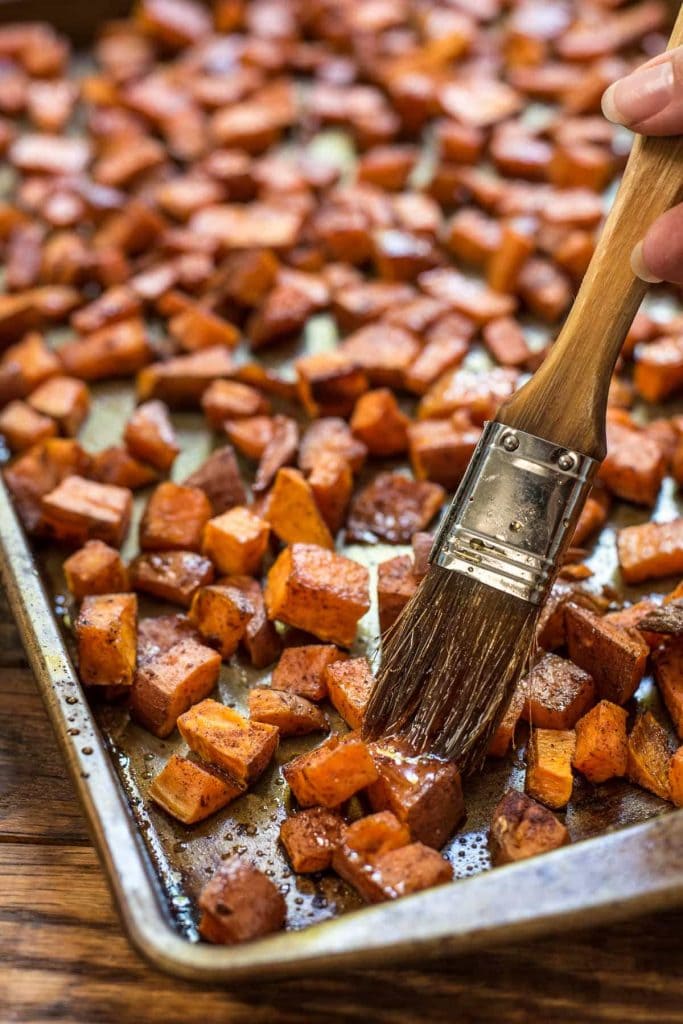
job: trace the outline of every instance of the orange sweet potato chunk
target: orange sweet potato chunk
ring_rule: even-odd
[[[81,544],[90,539],[98,539],[120,548],[128,529],[132,510],[132,496],[129,489],[97,483],[75,475],[67,477],[51,491],[43,497],[41,505],[44,522],[52,535],[57,539]]]
[[[352,356],[343,351],[334,351],[301,357],[297,360],[295,366],[297,377],[297,390],[301,403],[310,417],[328,417],[347,416],[352,412],[355,402],[368,388],[368,378],[365,372]]]
[[[27,400],[30,406],[37,412],[54,420],[63,434],[67,436],[75,436],[89,413],[90,397],[88,389],[83,381],[68,376],[53,376],[33,391]]]
[[[214,572],[212,562],[194,552],[172,550],[163,552],[152,552],[138,556],[129,564],[131,585],[135,591],[146,593],[188,608],[197,589],[213,582]]]
[[[16,452],[22,451],[43,440],[57,435],[57,425],[53,419],[35,410],[29,403],[17,399],[8,403],[0,414],[0,432],[11,451]]]
[[[453,870],[449,862],[435,850],[419,842],[414,842],[380,854],[366,862],[358,856],[350,858],[353,866],[345,865],[342,859],[344,846],[340,847],[335,866],[338,872],[355,887],[367,902],[379,902],[421,891],[451,881],[453,876]]]
[[[626,583],[639,583],[647,580],[683,574],[683,517],[669,522],[662,523],[650,522],[621,529],[617,535],[617,548],[620,568]]]
[[[138,371],[152,360],[152,351],[142,320],[132,319],[108,324],[85,337],[66,342],[57,350],[57,354],[66,372],[85,381],[102,380],[117,377],[126,377]]]
[[[683,643],[680,638],[673,638],[666,642],[653,653],[653,659],[655,678],[660,692],[673,723],[679,738],[683,739]]]
[[[215,346],[200,351],[176,357],[147,366],[137,374],[137,392],[139,400],[159,399],[174,407],[195,407],[199,402],[205,390],[215,379],[230,377],[235,369],[234,359],[225,346]]]
[[[202,396],[201,405],[208,422],[217,429],[221,427],[226,420],[236,420],[258,416],[267,415],[270,411],[270,403],[257,389],[246,384],[230,380],[215,380],[206,390]]]
[[[650,506],[654,505],[666,472],[666,456],[658,441],[630,422],[621,422],[609,417],[607,427],[608,452],[599,470],[599,478],[615,496],[639,504]]]
[[[221,660],[218,653],[189,637],[179,642],[169,650],[146,662],[135,674],[131,692],[131,713],[143,726],[155,735],[164,738],[173,731],[178,717],[196,703],[207,697],[215,687],[220,670]]]
[[[199,924],[199,931],[203,938],[213,943],[231,945],[259,938],[281,929],[285,923],[286,907],[284,899],[274,883],[249,862],[234,857],[222,864],[200,894],[199,905],[202,912]]]
[[[343,660],[348,656],[333,645],[308,645],[297,647],[289,647],[285,649],[273,672],[272,679],[273,688],[292,692],[313,701],[319,701],[327,697],[327,684],[326,669],[334,663]]]
[[[204,530],[202,546],[203,553],[214,562],[219,571],[232,575],[255,575],[259,572],[268,544],[270,532],[270,524],[243,506],[237,506],[208,521]]]
[[[641,397],[650,402],[659,402],[680,391],[683,386],[683,336],[665,336],[637,346],[634,355],[634,384]]]
[[[333,853],[341,839],[345,821],[338,812],[325,808],[313,807],[300,811],[283,822],[280,829],[280,840],[294,871],[298,873],[310,873],[326,870],[331,866]]]
[[[605,525],[609,512],[610,500],[608,495],[603,491],[594,489],[588,498],[582,510],[573,535],[572,544],[579,547]]]
[[[169,415],[167,406],[161,401],[153,400],[140,405],[135,409],[126,426],[124,433],[125,444],[133,456],[152,465],[159,470],[166,471],[170,469],[180,449]]]
[[[223,808],[243,792],[242,788],[212,766],[200,764],[174,753],[162,770],[151,782],[148,791],[148,796],[167,813],[187,826],[204,820]]]
[[[42,498],[66,478],[75,474],[85,474],[89,471],[90,458],[76,441],[58,438],[49,438],[37,444],[14,460],[4,471],[4,478],[24,526],[31,532],[41,529],[43,524]]]
[[[551,652],[545,655],[527,675],[521,684],[526,694],[523,716],[533,727],[545,729],[572,729],[577,721],[595,702],[595,685],[591,676],[577,665]]]
[[[125,593],[90,596],[84,598],[75,627],[78,646],[79,677],[84,686],[132,686],[136,662],[136,642],[137,597],[133,594]]]
[[[432,481],[451,491],[456,488],[463,476],[481,436],[481,427],[468,425],[463,426],[456,422],[455,416],[451,419],[425,420],[413,423],[408,427],[409,449],[411,466],[416,479]]]
[[[588,609],[570,603],[564,612],[569,658],[592,676],[599,696],[620,705],[624,704],[634,693],[644,674],[648,655],[648,647],[637,632],[621,629]]]
[[[344,523],[353,488],[353,475],[350,463],[343,457],[332,452],[323,452],[316,460],[308,478],[308,483],[323,520],[332,534],[336,534]]]
[[[247,720],[237,712],[211,699],[206,699],[195,705],[179,717],[177,723],[181,735],[192,751],[204,760],[216,765],[223,770],[240,785],[250,785],[261,775],[273,757],[278,745],[278,729],[270,725]]]
[[[176,550],[199,551],[205,526],[212,514],[212,508],[208,498],[202,490],[165,481],[157,486],[147,504],[140,525],[140,547],[144,550]]]
[[[293,693],[270,688],[253,688],[249,694],[249,714],[252,721],[263,722],[277,727],[281,736],[303,735],[316,731],[329,729],[328,723],[322,711],[305,698]]]
[[[271,485],[279,469],[294,462],[299,442],[299,430],[297,422],[292,418],[276,414],[272,421],[272,431],[263,450],[252,486],[253,494],[261,494],[266,492]]]
[[[394,624],[417,589],[419,582],[413,571],[413,562],[409,555],[400,555],[378,564],[377,577],[377,590],[380,631],[383,633]]]
[[[17,397],[24,397],[47,379],[60,373],[61,363],[56,353],[48,346],[40,333],[33,332],[28,334],[20,341],[5,350],[0,361],[0,376],[15,373],[17,381]]]
[[[493,864],[497,866],[522,860],[560,847],[570,842],[567,829],[550,810],[531,799],[528,795],[510,789],[501,799],[494,810],[489,835],[489,845]]]
[[[420,348],[418,341],[412,334],[402,328],[383,323],[364,326],[347,337],[341,345],[341,351],[355,367],[360,367],[367,375],[368,380],[375,385],[396,388],[402,388],[404,384],[405,374],[418,355]]]
[[[566,805],[570,799],[573,787],[572,762],[575,746],[575,734],[573,730],[534,729],[530,737],[527,752],[526,792],[533,798],[550,807],[557,809]]]
[[[217,648],[224,659],[231,658],[245,634],[250,619],[254,612],[254,606],[241,588],[232,586],[228,580],[224,585],[211,585],[202,587],[194,593],[190,610],[190,619],[206,642]]]
[[[495,369],[483,374],[463,368],[457,368],[444,373],[428,391],[421,400],[418,410],[418,419],[447,419],[455,412],[464,411],[475,424],[481,425],[486,421],[494,418],[499,406],[511,396],[516,387],[518,375],[515,369],[507,367]]]
[[[575,723],[576,745],[573,760],[573,767],[584,775],[590,782],[597,783],[603,782],[611,778],[625,776],[627,768],[628,745],[626,732],[627,712],[622,708],[606,700],[602,700]]]
[[[367,449],[364,443],[354,437],[348,425],[343,419],[336,417],[323,417],[310,424],[306,430],[301,441],[298,462],[300,468],[306,473],[312,472],[319,459],[324,455],[332,454],[342,458],[348,462],[354,475],[360,471],[367,455]]]
[[[63,569],[69,591],[78,600],[89,595],[110,594],[127,591],[129,587],[128,573],[117,550],[98,540],[91,540],[64,561]]]
[[[273,531],[284,544],[291,544],[299,542],[318,545],[330,549],[334,549],[334,542],[317,506],[310,486],[300,471],[292,468],[280,468],[277,473],[274,484],[268,496],[265,512],[265,517]]]
[[[367,393],[359,398],[354,408],[350,423],[353,434],[363,442],[372,455],[381,456],[399,455],[408,448],[408,435],[407,430],[410,420],[400,409],[393,393],[384,387]]]
[[[376,780],[377,772],[367,746],[357,735],[351,733],[343,737],[332,736],[313,751],[300,755],[285,765],[283,770],[284,776],[299,804],[304,807],[318,805],[326,807],[336,807]]]
[[[231,576],[222,582],[241,592],[252,606],[253,611],[240,642],[246,651],[253,666],[257,668],[263,668],[273,663],[280,653],[282,644],[278,633],[273,623],[267,619],[261,584],[250,576]]]
[[[671,800],[669,777],[669,767],[672,753],[667,732],[649,711],[638,716],[628,739],[628,754],[627,773],[630,780],[650,791],[664,800]]]
[[[232,508],[246,503],[247,495],[234,451],[230,445],[226,445],[213,451],[205,461],[184,481],[185,485],[203,490],[211,503],[214,516],[218,516]]]
[[[333,662],[326,668],[324,676],[330,701],[351,729],[360,728],[374,682],[369,662],[364,657]]]
[[[357,623],[369,608],[369,575],[367,569],[350,559],[314,545],[306,544],[295,544],[283,550],[269,572],[264,595],[269,618],[278,620],[311,633],[319,638],[344,646],[350,646],[355,638]]]
[[[136,459],[122,446],[111,446],[96,453],[92,457],[90,472],[92,478],[102,483],[110,484],[134,490],[144,487],[158,480],[158,473],[154,468]]]
[[[382,473],[356,495],[352,501],[347,521],[347,535],[349,539],[365,542],[387,541],[391,543],[408,543],[415,532],[426,528],[440,509],[445,497],[445,491],[440,485],[429,481],[416,481],[398,473]]]
[[[525,691],[522,687],[517,686],[504,713],[497,726],[491,738],[487,752],[488,756],[504,757],[507,753],[514,740],[516,728],[521,717],[526,697]]]

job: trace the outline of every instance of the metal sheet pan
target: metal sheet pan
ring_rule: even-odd
[[[27,544],[4,487],[0,482],[0,572],[34,672],[101,857],[121,916],[132,942],[148,960],[168,972],[198,981],[267,977],[442,956],[492,942],[508,941],[574,925],[601,922],[683,901],[683,812],[668,813],[668,804],[619,780],[601,787],[599,793],[579,781],[566,819],[576,844],[539,859],[489,872],[486,831],[491,809],[505,787],[521,781],[523,744],[506,761],[491,762],[484,773],[466,786],[467,822],[446,850],[458,879],[453,884],[394,903],[360,910],[358,898],[332,875],[299,879],[290,872],[276,841],[280,822],[286,811],[287,796],[277,764],[242,800],[195,828],[187,829],[146,805],[147,782],[180,742],[159,740],[131,723],[122,707],[89,704],[81,689],[68,649],[70,607],[61,572],[61,552]],[[251,857],[280,884],[288,904],[288,932],[238,948],[215,948],[197,941],[194,901],[200,887],[223,857],[238,851]],[[95,386],[92,414],[81,436],[86,447],[98,448],[118,434],[134,402],[130,389],[119,384]],[[212,442],[199,415],[174,416],[184,446],[172,477],[182,480],[206,455]],[[60,28],[86,35],[96,20],[120,13],[128,4],[112,2],[85,6],[71,5],[59,14]],[[235,661],[223,669],[219,689],[221,699],[241,707],[252,683],[268,676]],[[613,572],[613,535],[608,529],[598,543],[593,558],[597,579],[607,580]],[[0,20],[52,15],[52,5],[13,2],[0,4]],[[346,552],[372,567],[401,548],[354,546]],[[327,346],[330,325],[319,318],[304,342],[313,349]],[[362,624],[358,650],[373,649],[377,617],[372,610]],[[278,757],[284,762],[312,741],[285,741]],[[650,707],[655,696],[647,681],[639,691],[638,700]],[[665,490],[658,513],[665,515],[673,495]],[[132,538],[142,502],[137,500]]]

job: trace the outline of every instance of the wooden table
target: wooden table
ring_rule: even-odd
[[[311,1024],[335,1021],[389,1024],[441,1021],[537,1024],[593,1022],[668,1024],[683,1022],[683,909],[609,928],[557,936],[511,948],[502,948],[419,969],[331,975],[327,978],[257,985],[231,990],[199,988],[174,981],[147,967],[127,944],[113,910],[105,882],[55,744],[30,672],[25,668],[5,609],[0,614],[0,1023],[59,1021],[112,1022],[119,1024],[242,1024]]]

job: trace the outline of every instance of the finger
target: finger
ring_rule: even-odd
[[[625,126],[641,134],[656,135],[666,135],[683,133],[683,47],[678,47],[656,58],[610,86],[603,95],[602,110],[608,120]]]
[[[635,247],[630,263],[636,275],[649,282],[666,281],[683,286],[683,203],[659,217],[650,228],[642,242]]]

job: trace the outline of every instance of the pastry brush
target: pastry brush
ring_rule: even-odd
[[[605,423],[610,379],[627,333],[648,286],[631,271],[630,254],[655,219],[683,196],[683,136],[666,138],[636,137],[619,189],[576,299],[556,342],[535,375],[502,406],[494,422],[489,422],[434,542],[427,575],[383,643],[383,658],[364,719],[363,734],[369,739],[397,735],[416,753],[428,751],[454,760],[465,774],[481,766],[491,737],[531,656],[540,611],[555,579],[597,469],[606,452]],[[668,47],[683,44],[683,7]]]

